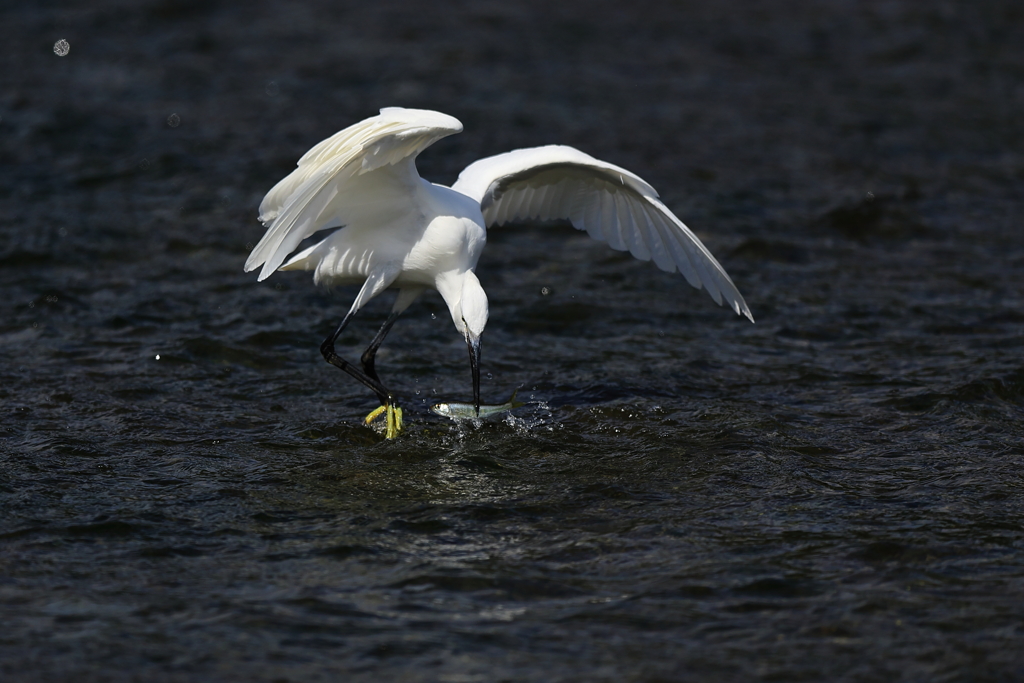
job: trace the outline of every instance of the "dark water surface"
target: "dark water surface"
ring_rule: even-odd
[[[1024,676],[1024,122],[1024,13],[1019,2],[445,3],[138,2],[4,4],[0,104],[0,675],[5,681],[336,681],[1018,680]],[[466,350],[436,294],[406,312],[379,356],[380,373],[405,397],[410,431],[389,443],[359,424],[373,397],[320,359],[318,345],[348,307],[354,291],[318,292],[306,274],[282,273],[259,285],[240,268],[262,229],[254,219],[260,198],[315,141],[390,104],[436,108],[461,118],[467,130],[424,153],[423,176],[449,184],[477,156],[560,141],[631,169],[650,181],[727,267],[757,318],[752,326],[684,283],[563,227],[495,230],[478,272],[491,298],[491,322],[484,337],[484,397],[502,401],[515,386],[529,403],[511,419],[460,430],[426,412],[426,401],[469,396]],[[390,301],[379,301],[345,332],[340,345],[353,360],[381,322]]]

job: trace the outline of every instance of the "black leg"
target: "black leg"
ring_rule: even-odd
[[[335,342],[354,315],[350,312],[345,317],[339,326],[321,345],[320,350],[326,361],[344,371],[374,392],[383,405],[389,405],[395,401],[389,390],[380,382],[375,373],[371,377],[346,361],[335,353]],[[383,337],[378,333],[382,341]]]
[[[384,339],[401,313],[391,312],[373,340],[363,354],[361,358],[361,362],[363,370],[366,375],[379,383],[380,381],[375,369],[375,356]]]

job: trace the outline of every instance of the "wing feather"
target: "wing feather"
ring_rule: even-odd
[[[647,226],[648,231],[652,235],[651,239],[655,246],[652,250],[652,258],[660,269],[667,272],[675,272],[677,268],[670,249],[669,242],[671,238],[669,228],[663,228],[657,221],[653,220],[650,207],[647,203],[640,203],[640,214],[642,222]]]
[[[403,176],[386,170],[404,163],[409,165],[408,173],[415,174],[414,159],[421,151],[441,138],[462,131],[462,124],[455,118],[433,111],[385,107],[379,114],[347,128],[318,143],[301,157],[295,170],[272,188],[260,205],[260,219],[267,227],[267,231],[248,257],[244,267],[247,272],[263,266],[258,280],[263,280],[280,267],[289,254],[306,238],[319,230],[346,224],[346,216],[339,211],[334,200],[340,195],[359,195],[363,188],[373,185],[375,203],[399,206],[408,200],[408,187],[403,184]],[[357,181],[375,171],[385,171],[374,175],[372,183]]]
[[[602,241],[609,241],[606,236],[607,232],[602,218],[601,203],[599,199],[595,201],[593,197],[588,195],[581,198],[583,206],[588,234],[595,239]]]
[[[629,198],[624,194],[617,195],[619,221],[623,232],[629,239],[630,253],[636,258],[643,261],[649,261],[651,257],[649,239],[644,233],[638,222],[634,220],[634,208],[630,206]]]
[[[528,192],[518,189],[511,193],[506,211],[506,215],[511,221],[522,212],[524,201],[528,201]]]
[[[692,286],[705,289],[717,304],[725,302],[736,312],[754,320],[745,301],[723,268],[696,236],[660,200],[655,189],[633,173],[566,146],[549,146],[519,150],[479,160],[463,170],[453,188],[477,200],[489,227],[525,220],[568,220],[575,227],[621,251],[627,250],[640,260],[653,260],[661,270],[680,272]]]
[[[620,251],[626,251],[628,247],[623,237],[618,218],[616,201],[614,195],[608,192],[605,192],[600,195],[600,204],[603,220],[607,226],[606,234],[608,238],[609,245],[614,249]]]
[[[534,193],[535,197],[531,204],[531,214],[536,216],[545,215],[550,215],[552,211],[554,203],[554,199],[558,191],[557,183],[556,185],[546,185],[541,187]]]
[[[529,213],[531,215],[541,215],[541,203],[546,186],[543,186],[533,191],[527,192],[525,193],[524,208],[526,209],[525,213]]]
[[[540,210],[541,215],[567,215],[568,211],[566,207],[570,202],[571,199],[565,191],[564,185],[564,181],[559,181],[548,188],[545,195],[545,201]]]
[[[614,209],[614,200],[606,193],[602,192],[595,203],[599,211],[598,216],[594,219],[601,222],[605,237],[607,242],[611,248],[620,251],[625,251],[624,247],[618,227],[618,221]]]

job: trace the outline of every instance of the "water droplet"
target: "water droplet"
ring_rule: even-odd
[[[252,251],[250,250],[252,250],[254,246],[251,242],[247,242],[245,246],[246,250]]]
[[[267,95],[273,97],[279,94],[280,89],[277,83],[273,81],[266,84],[265,91]]]
[[[436,320],[436,315],[433,313],[431,313],[431,318],[432,320]]]
[[[875,194],[869,191],[866,194],[866,199],[869,203],[875,199]]]
[[[143,158],[139,163],[139,168],[142,170],[146,170],[150,167],[150,163],[148,159],[147,158]]]
[[[155,360],[160,360],[160,354],[156,354],[155,356]]]
[[[62,57],[68,55],[70,48],[68,41],[64,39],[59,39],[54,45],[53,50],[55,54]]]
[[[540,288],[540,294],[543,296],[548,296],[552,294],[552,290],[550,287],[544,286]]]
[[[488,372],[485,377],[489,380],[493,379],[493,377],[492,373]]]
[[[167,119],[167,123],[169,127],[174,128],[178,127],[180,123],[180,116],[176,113],[172,113]]]
[[[64,227],[62,227],[58,229],[58,234],[62,237],[66,236],[67,234],[67,229]]]

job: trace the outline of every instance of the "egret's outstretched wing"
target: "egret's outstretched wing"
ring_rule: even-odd
[[[421,151],[439,139],[463,130],[462,124],[453,117],[433,111],[385,107],[379,114],[347,128],[320,142],[301,157],[295,170],[269,191],[260,206],[260,220],[269,228],[244,264],[247,273],[262,265],[259,281],[268,277],[303,240],[319,230],[349,224],[354,215],[382,215],[378,208],[385,206],[395,213],[410,201],[409,181],[416,178],[414,159]],[[355,194],[361,201],[341,201]]]
[[[622,168],[596,159],[571,147],[554,145],[517,150],[476,161],[463,170],[453,189],[479,200],[488,226],[498,226],[516,221],[535,220],[568,220],[577,229],[587,231],[593,238],[608,242],[613,249],[629,252],[640,260],[653,260],[660,269],[670,272],[679,271],[695,289],[703,286],[719,306],[725,301],[736,312],[754,321],[745,301],[723,268],[700,241],[658,198],[657,192],[638,176]]]

